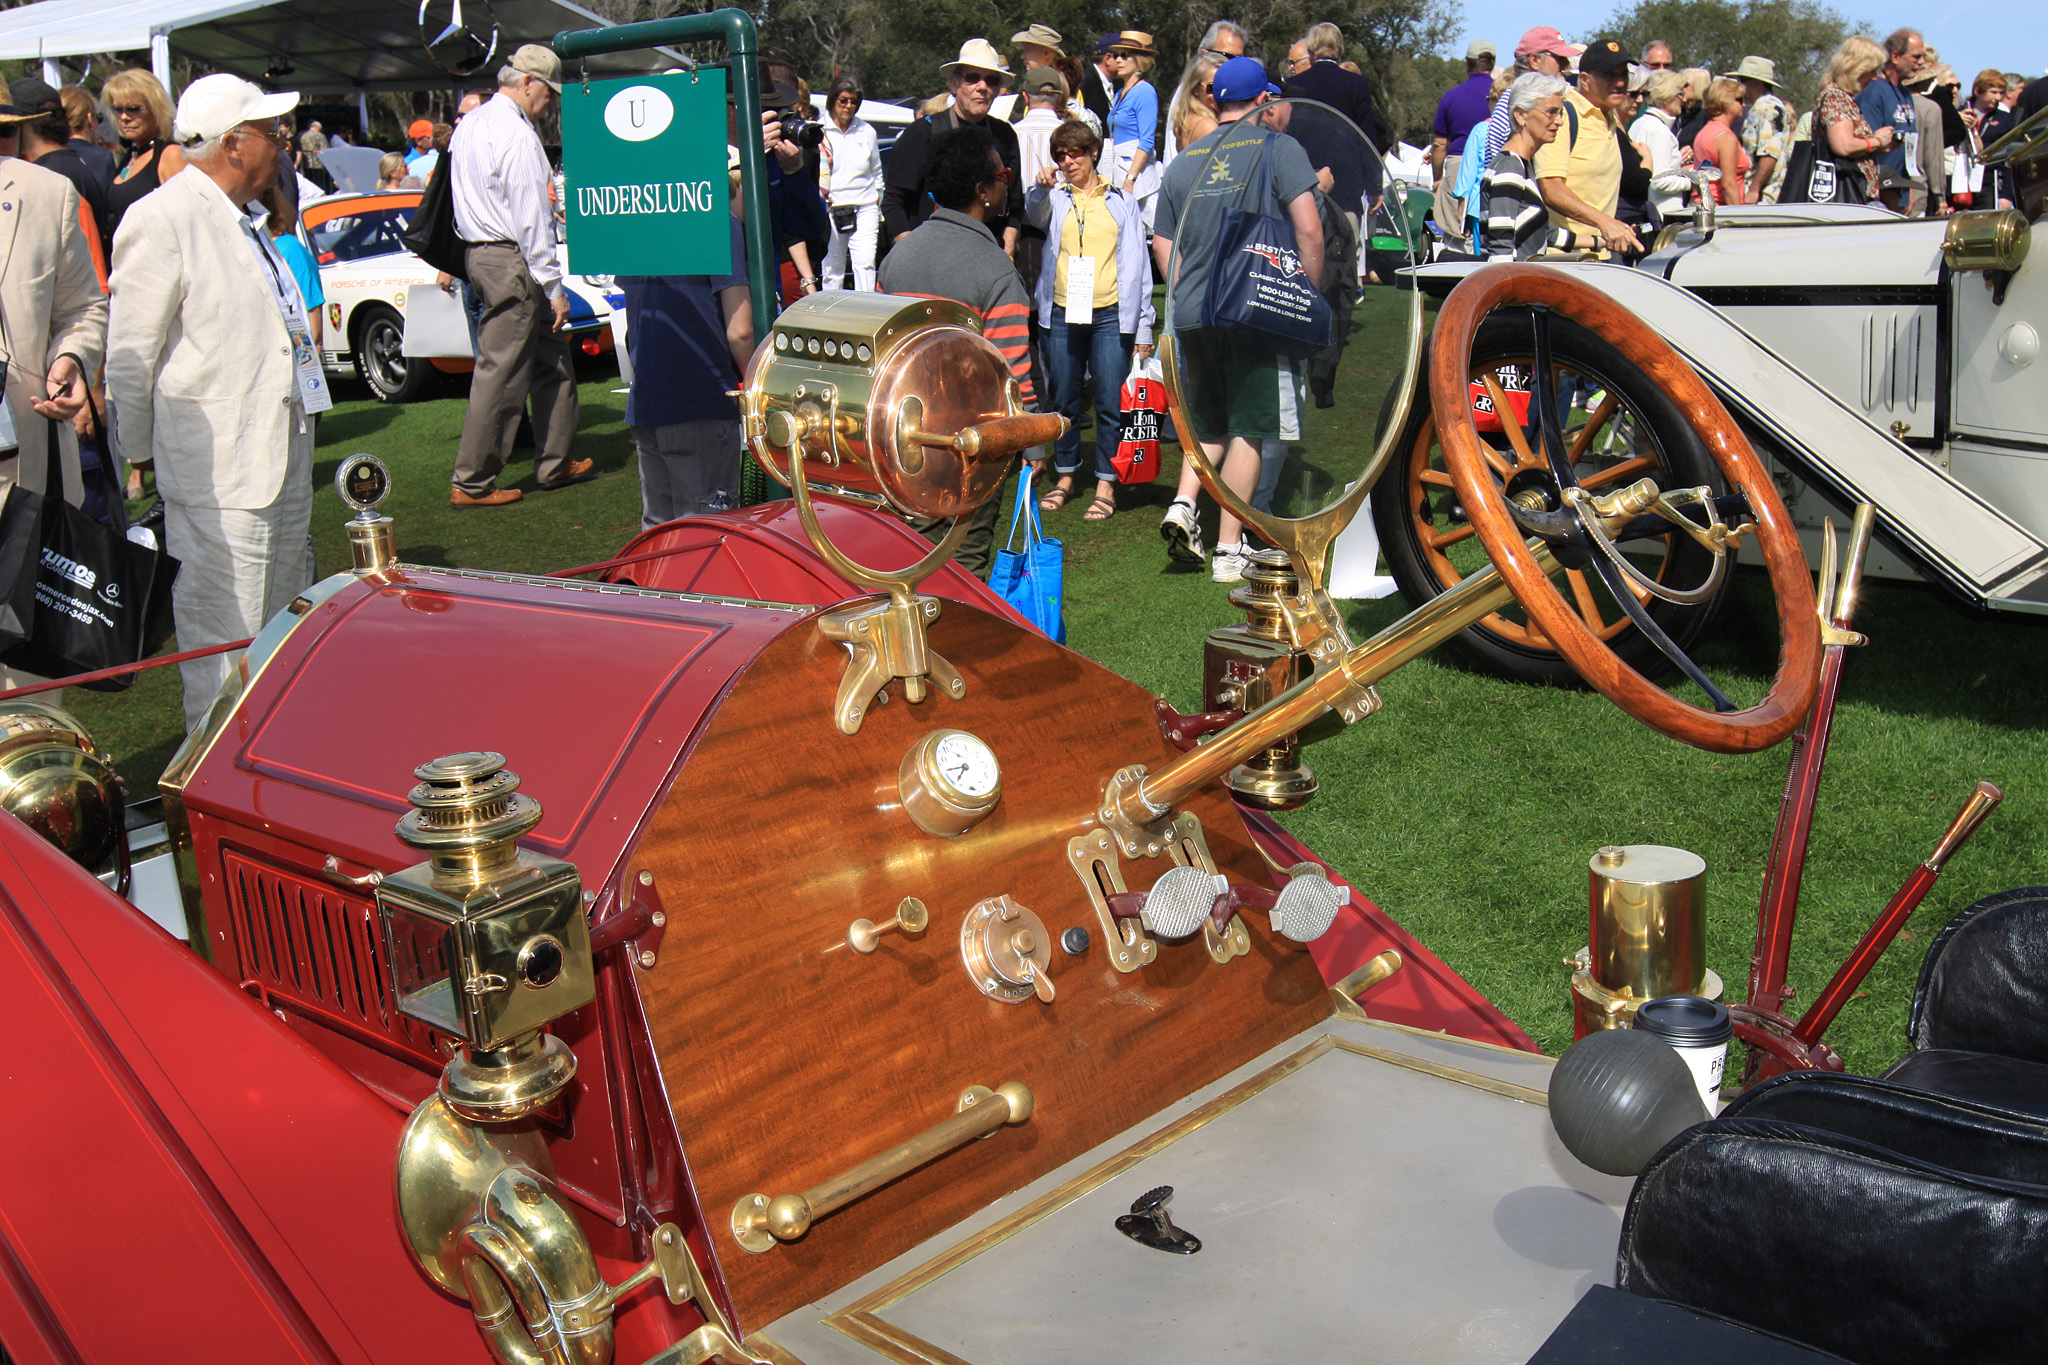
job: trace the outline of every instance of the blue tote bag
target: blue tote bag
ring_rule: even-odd
[[[1035,628],[1055,642],[1064,643],[1066,635],[1062,611],[1063,581],[1063,547],[1060,541],[1045,536],[1032,486],[1032,470],[1027,465],[1019,484],[1008,544],[995,554],[990,579],[991,587]],[[1023,548],[1016,548],[1020,521],[1025,533]]]
[[[1227,208],[1222,211],[1216,252],[1200,319],[1205,327],[1248,332],[1280,355],[1306,359],[1331,344],[1334,314],[1327,300],[1301,266],[1293,222],[1266,212],[1272,201],[1272,139],[1268,135],[1261,146],[1254,209]]]

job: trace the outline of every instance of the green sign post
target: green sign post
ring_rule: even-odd
[[[570,259],[578,273],[622,275],[726,274],[732,270],[726,140],[725,70],[713,68],[591,83],[565,81],[561,92],[567,235]]]

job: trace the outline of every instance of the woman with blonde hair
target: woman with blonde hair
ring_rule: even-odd
[[[1189,62],[1169,104],[1168,114],[1169,146],[1163,160],[1169,162],[1183,149],[1218,126],[1212,88],[1214,74],[1221,64],[1221,59],[1204,51]]]
[[[1880,45],[1865,35],[1854,35],[1844,41],[1833,56],[1815,108],[1811,127],[1817,154],[1853,162],[1862,176],[1861,192],[1852,196],[1863,201],[1877,198],[1877,156],[1891,146],[1895,133],[1890,125],[1873,131],[1858,106],[1857,97],[1887,62],[1887,55]]]
[[[1747,203],[1747,183],[1753,159],[1743,146],[1734,126],[1744,111],[1744,92],[1740,82],[1726,77],[1713,80],[1702,99],[1706,120],[1694,139],[1693,148],[1696,166],[1719,170],[1719,179],[1714,182],[1715,202],[1722,205],[1739,205]]]
[[[403,154],[396,152],[383,154],[378,163],[378,190],[394,190],[406,188],[407,168]]]
[[[1681,72],[1662,68],[1651,72],[1644,88],[1642,110],[1629,129],[1629,137],[1646,151],[1645,163],[1651,174],[1651,204],[1661,219],[1686,212],[1686,196],[1693,184],[1684,170],[1688,164],[1674,130],[1684,102],[1685,82]]]
[[[150,71],[129,67],[110,76],[102,87],[101,105],[112,116],[125,150],[125,163],[117,173],[108,197],[110,234],[116,233],[126,210],[185,167],[184,157],[173,139],[174,107],[167,91]]]

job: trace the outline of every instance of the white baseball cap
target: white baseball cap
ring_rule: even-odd
[[[188,143],[213,139],[245,122],[279,117],[295,108],[301,99],[297,92],[266,93],[258,86],[233,74],[217,73],[191,82],[177,102],[173,134],[181,142]]]

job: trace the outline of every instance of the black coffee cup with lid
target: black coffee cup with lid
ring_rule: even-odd
[[[1718,1113],[1728,1047],[1733,1035],[1732,1019],[1725,1005],[1698,996],[1674,995],[1646,1001],[1636,1009],[1633,1028],[1656,1037],[1674,1048],[1692,1071],[1708,1115]]]

